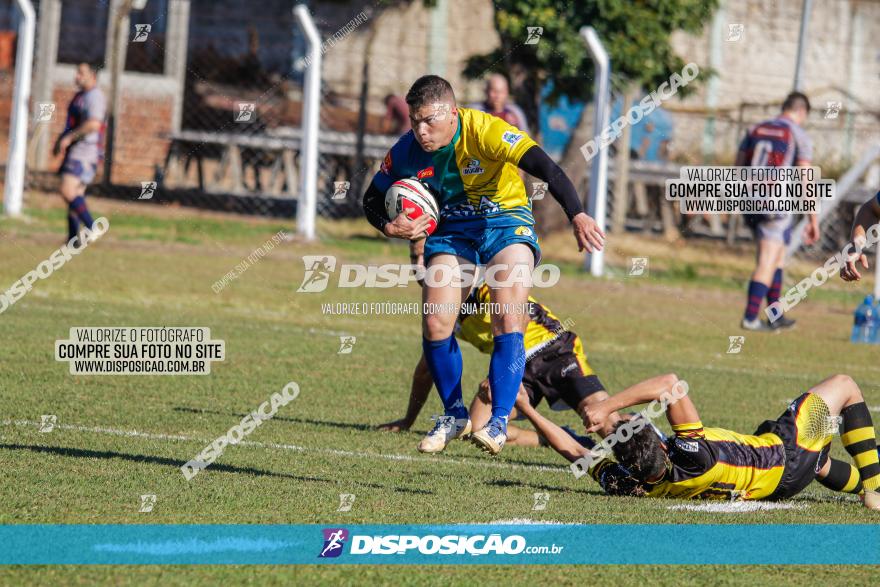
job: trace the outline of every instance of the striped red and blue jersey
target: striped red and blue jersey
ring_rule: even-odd
[[[785,167],[795,165],[798,160],[812,160],[812,143],[804,130],[785,115],[773,119],[765,121],[749,129],[739,147],[739,151],[744,160],[746,165],[754,167]]]

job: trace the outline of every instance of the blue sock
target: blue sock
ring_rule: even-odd
[[[495,336],[493,341],[494,347],[490,362],[489,378],[492,394],[492,417],[502,417],[506,422],[515,403],[517,394],[522,380],[525,364],[525,358],[524,337],[522,333],[514,332]]]
[[[91,215],[88,210],[85,200],[83,196],[78,196],[69,203],[69,208],[72,213],[79,217],[79,218],[87,228],[92,229],[93,227],[93,220]]]
[[[768,285],[757,281],[750,281],[748,291],[748,301],[744,316],[749,321],[756,319],[758,316],[761,304],[767,294],[769,289]]]
[[[70,210],[67,217],[68,223],[68,241],[77,236],[79,229],[79,222],[75,214]]]
[[[423,338],[423,352],[445,410],[445,415],[453,416],[457,418],[465,418],[469,415],[463,403],[461,381],[463,366],[460,349],[454,336],[434,342]]]

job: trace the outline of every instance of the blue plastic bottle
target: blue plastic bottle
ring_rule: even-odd
[[[876,329],[877,317],[872,298],[869,303],[869,301],[867,297],[865,301],[866,306],[865,311],[865,323],[863,327],[861,343],[872,344],[874,340],[874,334]]]
[[[873,296],[868,295],[864,300],[856,309],[854,313],[854,322],[851,337],[851,342],[856,343],[869,342],[870,332],[868,326],[868,319],[870,314],[872,323],[874,323]]]

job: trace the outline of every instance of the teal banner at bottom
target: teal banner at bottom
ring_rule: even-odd
[[[0,564],[192,564],[262,564],[285,565],[316,564],[643,564],[880,564],[880,525],[524,525],[39,525],[0,525]]]

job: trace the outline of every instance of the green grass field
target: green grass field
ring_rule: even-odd
[[[686,502],[607,498],[591,480],[576,480],[552,450],[509,447],[493,461],[465,442],[454,442],[442,456],[423,457],[414,448],[441,404],[433,394],[412,432],[395,434],[373,431],[375,425],[403,416],[412,369],[420,354],[420,329],[417,317],[322,316],[321,302],[418,301],[419,289],[329,289],[323,294],[296,294],[303,275],[302,254],[333,254],[342,262],[406,262],[406,248],[377,239],[365,221],[320,226],[321,243],[284,242],[216,295],[210,286],[288,223],[92,200],[92,209],[110,218],[110,232],[0,315],[0,472],[0,523],[249,523],[484,523],[508,519],[588,523],[878,523],[880,517],[814,484],[792,501],[793,509],[724,514],[670,509]],[[729,336],[738,335],[750,252],[697,244],[685,254],[671,247],[628,237],[610,241],[611,278],[595,279],[580,273],[568,234],[544,242],[545,260],[564,265],[560,284],[534,294],[583,337],[592,365],[612,392],[651,375],[672,371],[687,381],[704,423],[749,432],[764,419],[777,417],[788,401],[828,375],[848,372],[861,385],[870,406],[880,411],[880,365],[875,348],[848,343],[851,313],[869,287],[830,283],[792,312],[800,323],[786,334],[747,334],[741,354],[727,354]],[[870,570],[863,567],[532,567],[340,567],[173,567],[8,568],[0,570],[1,584],[214,584],[218,583],[321,584],[437,584],[474,578],[567,584],[583,581],[670,585],[737,584],[865,584]],[[54,357],[54,342],[75,326],[205,326],[226,343],[227,358],[207,376],[72,376]],[[63,211],[43,197],[32,197],[26,220],[0,220],[0,289],[5,289],[59,247],[65,230]],[[178,467],[291,380],[300,384],[300,396],[247,438],[262,445],[232,446],[209,468],[187,483]],[[467,402],[488,367],[488,357],[463,346]],[[619,263],[636,255],[650,257],[650,275],[628,278]],[[41,414],[57,414],[58,426],[50,434],[38,431]],[[341,334],[358,337],[352,354],[338,354]],[[532,511],[534,491],[551,494],[546,511]],[[351,512],[337,512],[340,492],[357,496]],[[157,495],[152,513],[139,512],[141,494]],[[577,425],[575,414],[554,412],[557,422]]]

